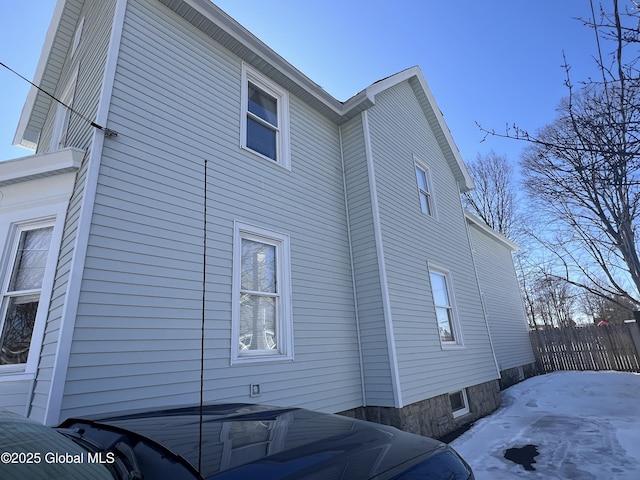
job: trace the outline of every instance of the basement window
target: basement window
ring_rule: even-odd
[[[463,389],[455,392],[449,393],[449,398],[454,419],[467,414],[470,412],[466,390],[467,389]]]

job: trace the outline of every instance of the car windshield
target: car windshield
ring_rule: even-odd
[[[15,415],[3,413],[0,415],[2,423],[0,427],[0,478],[4,479],[39,480],[48,480],[52,479],[61,480],[113,480],[114,477],[106,466],[109,458],[90,452],[53,429]]]

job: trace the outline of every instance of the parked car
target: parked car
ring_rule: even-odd
[[[325,414],[297,408],[282,408],[245,404],[217,404],[131,413],[123,415],[67,419],[58,428],[52,429],[14,415],[0,415],[0,478],[113,479],[193,480],[198,479],[371,479],[384,480],[454,479],[465,480],[474,478],[470,467],[446,444],[432,439],[411,434],[390,427],[337,415]]]

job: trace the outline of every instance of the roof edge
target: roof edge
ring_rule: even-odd
[[[26,182],[34,179],[52,176],[70,172],[74,172],[79,169],[82,161],[85,154],[84,150],[76,148],[66,148],[64,149],[38,155],[27,156],[0,162],[0,187],[2,187],[13,184]]]
[[[58,0],[54,9],[51,21],[45,39],[33,79],[33,83],[37,85],[41,83],[45,70],[62,16],[65,4],[65,0]],[[38,90],[33,86],[31,86],[21,113],[16,131],[12,143],[15,146],[21,146],[34,151],[37,144],[37,139],[27,138],[27,127],[36,99]]]
[[[402,82],[415,80],[425,95],[429,107],[432,111],[437,123],[437,127],[443,136],[449,151],[444,150],[443,153],[456,165],[459,170],[458,174],[454,173],[461,193],[471,190],[476,187],[460,154],[459,150],[445,121],[442,113],[438,106],[434,96],[429,87],[421,68],[418,66],[413,66],[376,82],[366,88],[367,97],[374,101],[376,95]]]
[[[465,217],[468,223],[473,225],[477,227],[485,233],[492,237],[499,242],[503,244],[512,251],[515,252],[520,250],[520,246],[514,242],[504,235],[498,232],[489,226],[489,225],[476,215],[469,211],[470,210],[465,209],[464,212]]]

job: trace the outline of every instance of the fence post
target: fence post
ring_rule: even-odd
[[[634,318],[637,322],[629,324],[629,329],[636,351],[638,358],[640,358],[640,311],[634,311]]]

